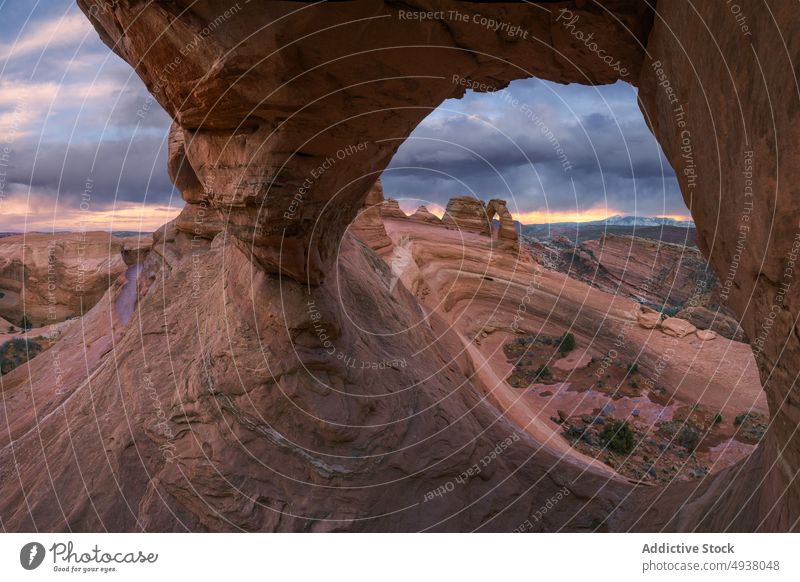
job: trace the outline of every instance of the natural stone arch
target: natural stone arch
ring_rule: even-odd
[[[497,234],[497,238],[504,241],[508,241],[515,243],[518,239],[518,233],[512,216],[507,207],[506,201],[501,199],[491,199],[486,206],[486,214],[490,224],[497,215],[500,224]]]
[[[799,299],[796,292],[781,292],[781,284],[793,283],[798,173],[798,83],[793,71],[800,50],[793,27],[800,17],[796,3],[740,1],[748,28],[722,3],[691,4],[675,0],[659,0],[655,19],[647,3],[619,0],[598,5],[580,1],[555,4],[361,1],[308,6],[303,3],[250,4],[228,18],[229,4],[219,0],[192,2],[79,2],[105,41],[134,67],[174,120],[175,142],[192,171],[172,173],[186,186],[187,214],[198,198],[219,213],[226,232],[268,272],[281,272],[303,282],[320,283],[333,262],[340,237],[362,204],[377,171],[385,167],[397,147],[427,113],[446,98],[462,96],[467,86],[498,89],[515,79],[533,76],[560,82],[609,83],[621,78],[640,87],[641,108],[675,170],[698,229],[700,246],[730,290],[729,299],[754,343],[774,423],[754,457],[700,485],[632,495],[617,515],[616,527],[796,530],[800,509],[796,479],[800,463],[800,407],[796,383],[800,365]],[[466,20],[431,17],[420,22],[403,18],[401,13],[457,10]],[[509,37],[509,29],[491,30],[473,15],[519,25],[528,37]],[[612,65],[598,57],[598,47],[614,57]]]

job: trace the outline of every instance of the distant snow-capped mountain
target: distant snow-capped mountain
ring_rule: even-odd
[[[538,227],[542,226],[557,227],[575,227],[579,228],[589,226],[646,227],[668,226],[690,228],[695,228],[695,223],[690,220],[678,220],[667,217],[652,217],[628,215],[615,215],[605,219],[583,222],[565,222],[530,224],[525,224],[521,227]]]
[[[618,215],[614,215],[603,220],[593,221],[584,224],[616,226],[660,226],[665,225],[669,226],[692,227],[696,226],[692,220],[677,220],[667,217],[646,217],[627,215],[628,216]]]

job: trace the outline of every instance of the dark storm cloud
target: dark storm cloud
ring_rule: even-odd
[[[11,165],[6,171],[7,194],[31,195],[39,199],[58,199],[60,206],[77,207],[84,199],[86,190],[91,188],[92,210],[103,210],[118,202],[161,204],[171,199],[173,188],[167,174],[165,139],[170,121],[169,117],[151,97],[133,70],[102,43],[84,15],[68,0],[50,0],[34,4],[15,3],[0,8],[2,38],[0,42],[0,134],[11,137]]]
[[[37,152],[36,145],[27,144],[13,151],[14,165],[7,171],[9,183],[29,187],[34,191],[58,198],[60,203],[69,206],[79,206],[87,190],[95,208],[104,209],[119,201],[133,202],[164,203],[170,200],[172,185],[166,173],[166,144],[161,137],[146,136],[141,138],[125,140],[103,140],[99,143],[75,143],[69,144],[61,142],[41,144]]]

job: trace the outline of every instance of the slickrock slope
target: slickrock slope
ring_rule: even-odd
[[[100,299],[106,291],[127,267],[123,253],[126,243],[128,247],[126,255],[131,262],[138,262],[139,255],[145,256],[149,242],[144,241],[135,243],[114,237],[105,232],[29,234],[0,238],[0,315],[20,327],[24,316],[32,326],[48,325],[87,313]]]
[[[441,313],[460,334],[465,342],[475,342],[491,367],[508,371],[501,345],[522,332],[557,336],[570,331],[597,361],[613,352],[614,366],[636,362],[644,382],[662,385],[668,392],[665,398],[688,404],[700,403],[727,415],[729,422],[737,414],[752,407],[762,413],[768,413],[754,358],[748,345],[721,338],[705,343],[694,335],[677,338],[660,329],[645,329],[638,324],[639,304],[623,296],[606,293],[537,264],[518,260],[513,254],[493,248],[489,238],[469,233],[459,233],[438,227],[387,221],[387,231],[394,241],[407,239],[418,268],[417,280],[411,284],[427,311]],[[514,418],[541,439],[544,434],[550,446],[556,446],[554,434],[559,428],[520,393],[504,383],[505,375],[498,373],[500,380],[492,385],[492,393],[504,396]],[[667,331],[682,328],[676,321],[667,320]]]
[[[726,3],[657,2],[658,19],[647,2],[538,4],[436,1],[307,3],[283,2],[231,4],[213,0],[97,3],[78,0],[104,41],[131,64],[173,119],[179,187],[190,204],[205,201],[225,226],[202,255],[177,253],[182,233],[164,232],[141,269],[153,281],[139,304],[138,319],[86,382],[75,386],[59,413],[49,415],[1,450],[0,516],[6,529],[161,530],[202,529],[325,530],[514,529],[564,485],[572,492],[537,527],[552,529],[790,530],[799,527],[800,406],[792,397],[800,365],[800,337],[795,331],[800,295],[779,293],[796,232],[799,116],[794,67],[800,56],[794,24],[800,19],[798,3],[741,1],[752,34],[746,39]],[[533,76],[560,82],[609,83],[622,79],[638,85],[641,108],[676,172],[697,227],[701,249],[730,290],[730,302],[754,345],[773,420],[761,445],[747,460],[696,484],[638,488],[593,469],[579,474],[576,464],[560,461],[527,434],[514,441],[476,478],[454,485],[462,473],[517,430],[482,396],[485,378],[461,357],[463,343],[435,313],[427,318],[417,299],[396,283],[377,255],[343,234],[403,139],[443,99],[464,95],[466,82],[500,88],[512,80]],[[473,22],[473,15],[514,23],[529,33],[528,41]],[[448,292],[424,276],[431,293],[452,309],[469,289]],[[404,18],[402,12],[459,10],[466,20]],[[577,37],[576,30],[618,61],[611,67]],[[375,363],[379,376],[349,369],[350,360]],[[454,491],[426,502],[426,493],[441,486]],[[378,368],[388,359],[408,362],[404,367]],[[151,262],[160,257],[170,266],[164,273]],[[333,362],[327,340],[344,356]],[[716,351],[721,338],[701,344]],[[23,414],[12,406],[6,417]]]

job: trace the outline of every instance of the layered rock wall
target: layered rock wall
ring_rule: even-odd
[[[371,189],[365,200],[363,208],[350,227],[350,231],[383,257],[392,251],[392,241],[387,235],[381,214],[385,201],[381,182],[379,178]]]

